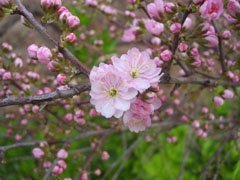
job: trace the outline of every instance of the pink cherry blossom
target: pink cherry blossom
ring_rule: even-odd
[[[230,15],[234,17],[236,17],[236,15],[240,13],[240,4],[238,0],[229,0],[227,5],[227,9]]]
[[[224,93],[222,96],[223,98],[228,99],[232,99],[234,97],[234,93],[230,90],[226,89],[225,88]]]
[[[149,14],[151,17],[160,18],[159,15],[160,13],[164,13],[164,4],[163,0],[155,0],[154,3],[151,3],[147,5],[147,10]]]
[[[94,172],[95,175],[100,176],[101,174],[101,170],[100,169],[96,169]]]
[[[109,156],[108,152],[104,151],[103,153],[102,151],[102,157],[101,155],[102,160],[108,160],[110,156]]]
[[[145,19],[144,22],[146,29],[152,34],[157,36],[161,35],[164,30],[164,24],[158,22],[152,19]]]
[[[0,0],[0,6],[2,6],[10,3],[10,0]]]
[[[213,20],[218,19],[223,12],[223,4],[222,0],[205,0],[205,1],[201,6],[199,10],[200,10],[201,16],[201,17],[206,19]]]
[[[2,79],[5,80],[10,80],[12,77],[11,72],[6,72],[2,75]]]
[[[27,50],[28,52],[29,57],[33,58],[37,58],[37,52],[39,48],[36,44],[33,44],[29,46]]]
[[[172,52],[169,50],[164,50],[160,55],[163,61],[170,61],[172,57]]]
[[[71,27],[69,28],[77,28],[75,27],[79,26],[80,22],[79,18],[76,16],[69,16],[68,18],[67,16],[67,21],[69,26]]]
[[[124,111],[129,110],[131,101],[136,97],[137,93],[135,89],[130,87],[127,82],[124,73],[120,72],[115,68],[111,65],[107,65],[101,63],[99,67],[94,67],[91,72],[90,74],[91,90],[90,92],[91,100],[90,99],[91,104],[95,106],[97,112],[101,113],[101,114],[107,118],[114,116],[118,118],[122,116],[123,112]]]
[[[224,101],[221,97],[217,96],[215,96],[214,99],[214,104],[218,106],[219,106],[223,105]]]
[[[154,106],[145,102],[139,97],[131,104],[131,108],[124,114],[123,119],[124,125],[128,127],[130,131],[135,132],[144,131],[146,128],[147,127],[151,126],[151,120],[150,116],[153,112],[154,110]]]
[[[14,60],[14,64],[16,67],[20,67],[20,69],[23,65],[23,62],[21,58],[17,58]]]
[[[43,149],[38,148],[34,148],[32,151],[33,154],[35,158],[41,158],[45,153],[41,150]]]
[[[45,46],[42,46],[42,47],[38,49],[37,53],[37,57],[40,62],[45,64],[49,63],[51,56],[52,58],[52,54],[50,50],[50,49]]]
[[[173,33],[179,33],[181,30],[181,24],[179,23],[173,23],[170,27],[170,31]]]
[[[222,34],[222,37],[226,39],[229,39],[231,36],[231,32],[229,30],[225,30]]]
[[[61,159],[66,159],[68,156],[68,152],[64,149],[60,149],[57,154],[57,157]]]
[[[98,1],[96,0],[85,0],[85,4],[88,6],[94,6],[98,5]]]
[[[66,40],[71,43],[77,40],[77,38],[75,34],[73,33],[71,33],[66,36]]]
[[[56,78],[57,83],[61,85],[67,84],[65,82],[65,81],[67,78],[68,77],[64,74],[58,74]]]
[[[53,170],[51,171],[54,173],[60,175],[58,174],[62,174],[63,170],[64,169],[58,166],[54,166]]]
[[[174,11],[175,8],[176,10],[175,5],[176,4],[169,2],[167,3],[165,3],[164,6],[164,12],[167,13],[173,13]]]
[[[192,19],[188,17],[187,17],[183,25],[184,30],[185,29],[187,29],[191,28],[192,24]]]
[[[126,74],[126,79],[130,86],[136,89],[141,93],[143,92],[150,87],[152,83],[154,83],[159,82],[160,78],[160,76],[161,68],[157,68],[156,63],[155,61],[150,58],[149,54],[145,51],[140,52],[137,48],[132,48],[126,53],[128,54],[124,54],[119,58],[115,56],[112,57],[112,61],[115,68],[122,72]]]

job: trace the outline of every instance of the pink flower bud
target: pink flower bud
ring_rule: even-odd
[[[238,82],[239,81],[239,77],[236,75],[234,75],[234,77],[232,79],[233,82]]]
[[[95,175],[100,176],[101,174],[101,170],[100,169],[96,169],[94,172]]]
[[[172,52],[169,50],[164,50],[160,55],[163,61],[170,61],[172,57]]]
[[[1,6],[5,5],[10,4],[10,0],[0,0],[0,6]]]
[[[179,104],[180,106],[181,101],[179,99],[175,99],[174,102],[174,104],[178,106]]]
[[[151,41],[152,44],[158,46],[161,44],[161,39],[157,37],[153,37]]]
[[[167,137],[166,140],[169,144],[170,143],[172,142],[172,139],[169,137]]]
[[[222,34],[222,37],[226,39],[229,39],[231,36],[231,32],[229,30],[225,30]]]
[[[57,8],[61,7],[62,3],[61,0],[41,0],[41,6],[48,9],[53,7],[57,7]]]
[[[1,68],[0,71],[0,76],[1,76],[7,71],[5,69]]]
[[[179,23],[173,23],[170,27],[170,31],[173,33],[179,33],[181,30],[181,24]]]
[[[66,84],[65,81],[67,78],[67,76],[63,74],[58,74],[56,80],[58,84],[62,85]]]
[[[236,17],[240,12],[240,4],[238,0],[229,0],[227,6],[228,11],[231,16]]]
[[[220,106],[224,104],[224,100],[220,97],[216,96],[214,98],[214,104],[218,106]]]
[[[170,2],[166,3],[164,5],[164,12],[167,13],[173,13],[175,8],[175,4]]]
[[[191,28],[192,24],[192,22],[191,18],[187,17],[183,25],[184,30],[185,29],[187,29]]]
[[[37,113],[39,112],[39,106],[38,105],[34,105],[32,108],[32,112]]]
[[[202,113],[206,113],[204,114],[208,113],[208,108],[207,107],[203,107],[202,109]]]
[[[84,111],[82,110],[77,110],[75,113],[76,116],[79,117],[83,117],[84,115]]]
[[[3,80],[10,80],[12,78],[11,73],[12,72],[5,72],[2,77]]]
[[[205,132],[201,129],[198,129],[195,133],[196,136],[200,136]]]
[[[174,111],[173,108],[169,108],[165,111],[169,114],[167,115],[173,115]]]
[[[209,35],[204,38],[207,42],[205,45],[205,46],[210,47],[214,47],[218,45],[218,40],[217,36],[216,36],[212,34]]]
[[[71,43],[72,43],[77,40],[77,38],[75,34],[73,33],[71,33],[66,36],[66,40]]]
[[[51,56],[52,58],[52,54],[50,50],[50,49],[44,46],[40,48],[39,48],[37,52],[37,57],[40,62],[45,64],[49,63]]]
[[[33,44],[29,46],[27,50],[28,52],[29,57],[33,58],[37,58],[37,52],[39,48],[36,44]]]
[[[38,148],[34,148],[32,151],[33,154],[35,158],[41,158],[41,155],[42,157],[45,153],[41,150],[43,149]]]
[[[184,115],[181,117],[181,121],[185,122],[188,121],[188,117]]]
[[[80,22],[79,18],[76,16],[69,16],[68,18],[67,16],[67,21],[69,26],[71,27],[69,28],[77,28],[75,27],[79,26]]]
[[[60,175],[58,174],[62,174],[63,170],[64,169],[58,166],[55,166],[52,171],[54,173]]]
[[[225,88],[224,93],[222,96],[223,98],[228,99],[232,99],[234,97],[234,93],[230,90],[226,89]]]
[[[45,161],[43,164],[44,169],[45,168],[47,168],[51,167],[51,162],[49,161]]]
[[[61,21],[69,19],[67,18],[72,16],[72,14],[68,11],[64,11],[60,14],[59,18]]]
[[[21,58],[16,58],[14,62],[15,67],[20,67],[20,69],[23,65],[23,62]]]
[[[172,142],[175,143],[177,142],[177,137],[175,136],[172,137]]]
[[[193,127],[198,128],[200,127],[200,122],[197,120],[195,120],[192,124]]]
[[[86,172],[84,172],[83,174],[82,172],[81,179],[82,180],[87,180],[88,178],[88,176]]]
[[[152,34],[157,36],[161,35],[164,30],[164,24],[158,22],[152,19],[148,19],[144,21],[145,26],[148,31]]]
[[[60,149],[57,154],[57,157],[61,159],[66,159],[68,156],[68,152],[64,149]]]
[[[187,43],[180,43],[178,46],[179,50],[183,52],[187,50],[188,47]]]
[[[209,114],[209,118],[210,120],[214,120],[215,118],[214,114],[210,113],[212,114]]]
[[[85,4],[88,6],[96,6],[98,4],[97,0],[85,0]]]
[[[129,3],[134,4],[138,1],[136,0],[128,0]]]
[[[50,61],[47,66],[47,68],[50,70],[54,70],[58,68],[55,66],[57,63],[58,65],[58,62],[54,60],[52,61]],[[55,63],[55,65],[53,64]]]
[[[65,119],[68,121],[72,121],[73,117],[74,116],[70,113],[69,113],[65,115]]]
[[[57,14],[59,15],[64,12],[69,12],[69,10],[64,6],[62,6],[58,9]]]
[[[109,156],[108,152],[104,151],[102,154],[101,158],[103,159],[101,160],[108,160],[110,156]]]
[[[90,117],[94,117],[97,116],[97,113],[95,109],[93,107],[91,110],[90,108],[89,115]]]
[[[63,160],[59,160],[57,164],[64,169],[68,166],[67,165],[65,161]]]

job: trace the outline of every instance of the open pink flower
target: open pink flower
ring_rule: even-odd
[[[160,78],[160,76],[161,68],[157,68],[156,62],[150,58],[149,54],[145,51],[140,52],[137,48],[132,48],[126,53],[128,54],[124,54],[119,58],[115,56],[112,57],[112,61],[115,68],[119,70],[119,71],[127,74],[126,78],[130,86],[136,89],[141,93],[143,92],[150,87],[152,83],[154,83],[159,82]]]
[[[144,131],[146,128],[147,127],[151,126],[151,120],[150,116],[153,112],[154,110],[154,106],[145,102],[139,97],[131,104],[131,108],[124,114],[123,119],[124,125],[128,127],[130,131],[135,132]]]
[[[35,158],[40,158],[45,154],[42,149],[38,148],[34,148],[32,151],[33,154]]]
[[[201,17],[207,19],[211,20],[218,19],[223,12],[223,4],[222,0],[205,0],[205,2],[201,5],[200,9]]]
[[[136,97],[137,93],[137,91],[133,88],[132,88],[127,84],[126,79],[124,73],[120,72],[115,68],[111,65],[107,65],[101,63],[99,67],[94,67],[92,70],[90,74],[91,90],[90,92],[91,100],[90,102],[96,107],[96,111],[100,113],[107,118],[114,116],[118,118],[122,116],[123,112],[124,111],[129,110],[131,101]]]

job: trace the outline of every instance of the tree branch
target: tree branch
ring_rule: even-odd
[[[218,38],[218,43],[219,57],[219,61],[221,65],[222,69],[222,74],[223,74],[227,71],[224,61],[224,57],[222,43],[222,39],[218,28],[215,22],[216,21],[212,21],[212,24],[217,34]]]
[[[53,92],[48,93],[41,95],[25,97],[10,97],[0,100],[0,107],[8,106],[13,105],[33,104],[41,103],[47,101],[51,101],[57,99],[63,98],[67,98],[72,97],[90,89],[90,85],[91,84],[87,83],[75,87],[68,90],[57,90]]]

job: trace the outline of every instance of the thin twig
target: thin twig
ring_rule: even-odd
[[[50,35],[47,31],[34,17],[25,7],[21,2],[21,0],[15,0],[15,4],[16,3],[18,7],[18,11],[15,12],[17,13],[24,16],[33,26],[34,27],[39,31],[41,35],[58,47],[60,52],[64,55],[63,56],[70,60],[71,63],[81,72],[87,76],[89,75],[90,71],[87,67],[78,60],[68,49],[60,47],[59,44],[59,42],[52,37]]]

